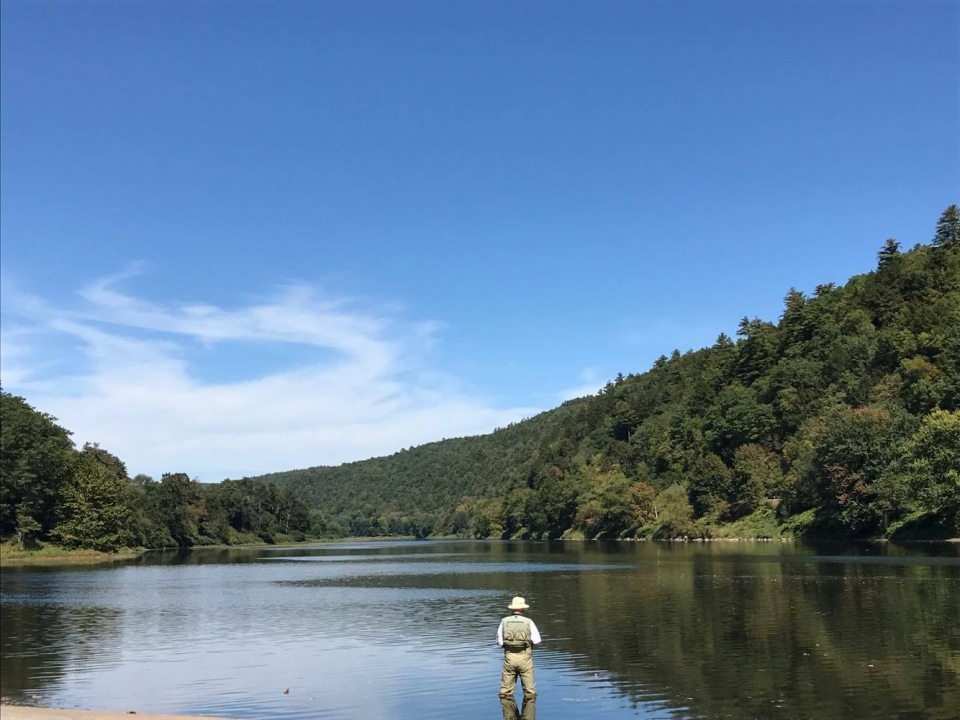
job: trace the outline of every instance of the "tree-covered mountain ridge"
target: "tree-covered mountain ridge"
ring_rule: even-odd
[[[941,214],[932,241],[905,251],[891,238],[879,249],[877,268],[842,285],[820,284],[810,296],[791,288],[777,323],[743,317],[735,340],[722,333],[711,347],[660,357],[647,372],[616,377],[595,396],[580,399],[486,435],[445,440],[360,462],[274,473],[252,479],[274,483],[322,511],[330,528],[351,535],[444,534],[510,538],[819,535],[915,537],[948,537],[960,532],[960,210],[953,204]]]

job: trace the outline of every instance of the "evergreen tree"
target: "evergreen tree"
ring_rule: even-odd
[[[935,234],[932,243],[935,248],[946,248],[960,246],[960,209],[957,205],[953,204],[944,211],[938,221]]]
[[[900,245],[894,238],[888,238],[878,254],[878,266],[881,270],[887,267],[900,255]]]

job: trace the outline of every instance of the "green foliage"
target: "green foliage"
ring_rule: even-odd
[[[791,516],[782,524],[782,534],[786,536],[803,537],[811,534],[812,529],[817,526],[817,511],[814,509],[809,509]]]
[[[647,524],[655,520],[657,515],[656,500],[656,494],[653,488],[645,482],[639,481],[632,484],[629,489],[627,500],[633,515],[633,523],[639,527]]]
[[[504,535],[502,503],[498,499],[489,498],[478,500],[474,505],[475,510],[469,521],[470,533],[474,538],[502,538]]]
[[[40,523],[34,519],[31,515],[24,513],[18,513],[16,517],[17,539],[20,550],[31,549],[36,547],[38,539],[43,529]]]
[[[669,539],[683,537],[690,535],[693,529],[693,516],[694,512],[688,500],[686,489],[680,485],[672,485],[660,493],[655,500],[656,514],[654,524],[649,534],[656,539]]]
[[[33,539],[46,538],[57,520],[57,507],[65,484],[69,481],[72,470],[73,445],[68,431],[56,424],[56,418],[37,411],[22,398],[0,390],[0,536],[9,536],[17,533],[23,537]]]
[[[783,478],[779,459],[777,455],[756,444],[750,444],[739,447],[734,451],[732,481],[729,499],[733,513],[738,516],[752,513],[768,498],[779,495],[783,484]]]
[[[766,539],[780,537],[785,534],[785,526],[779,522],[774,509],[768,504],[762,504],[751,513],[731,523],[705,528],[707,536],[715,538]]]
[[[106,450],[100,447],[99,443],[88,443],[84,444],[81,452],[83,457],[91,457],[100,465],[105,467],[109,473],[118,478],[125,480],[129,479],[126,466],[119,458]]]
[[[873,407],[854,408],[843,407],[825,414],[821,434],[817,441],[812,465],[806,478],[814,497],[815,505],[825,511],[851,533],[857,535],[871,534],[889,525],[889,513],[899,511],[877,492],[880,482],[889,473],[893,472],[893,463],[904,454],[902,447],[911,432],[912,419],[904,411]]]
[[[200,521],[205,509],[204,499],[199,482],[192,481],[186,473],[164,473],[158,486],[154,486],[152,500],[157,512],[156,517],[161,519],[169,535],[177,545],[186,546],[197,544],[200,539]]]
[[[938,221],[935,234],[932,243],[935,248],[948,248],[955,247],[960,244],[960,208],[955,204],[948,207],[943,213]]]
[[[556,466],[552,466],[546,470],[545,476],[536,488],[536,496],[530,510],[530,524],[535,533],[552,537],[559,536],[566,529],[572,526],[577,515],[581,500],[582,490],[579,477],[565,474]]]
[[[697,459],[690,468],[688,484],[688,493],[691,504],[697,516],[703,516],[711,513],[715,513],[721,516],[727,513],[732,489],[732,475],[730,470],[718,456],[710,454]]]
[[[767,438],[774,428],[775,420],[773,409],[769,405],[759,402],[755,391],[735,381],[721,391],[706,413],[707,426],[706,437],[713,451],[724,453],[743,444],[760,442]]]
[[[583,483],[587,487],[574,523],[574,528],[588,538],[617,538],[635,526],[635,515],[630,503],[630,482],[618,467],[603,471],[591,465],[582,469]]]
[[[878,269],[885,269],[895,263],[900,254],[900,245],[894,238],[888,238],[884,245],[878,254]]]
[[[273,543],[281,536],[326,535],[330,530],[325,514],[319,511],[311,512],[307,505],[288,491],[267,483],[257,483],[249,480],[227,481],[217,484],[203,484],[190,478],[184,473],[163,474],[160,483],[145,477],[138,486],[129,489],[132,504],[137,508],[138,519],[137,528],[139,544],[149,547],[189,546],[215,544],[239,544],[259,541]]]
[[[919,509],[923,512],[942,517],[946,526],[955,532],[960,531],[960,412],[937,410],[924,418],[920,426],[905,447],[905,470]]]
[[[119,467],[101,462],[95,453],[84,451],[77,459],[71,481],[65,486],[60,511],[62,519],[51,533],[53,539],[62,546],[72,549],[90,549],[102,551],[115,551],[122,547],[129,547],[133,540],[133,512],[127,501],[125,478],[115,474]]]
[[[21,549],[37,547],[43,540],[52,540],[65,547],[111,551],[130,546],[159,547],[270,542],[331,534],[337,530],[322,512],[312,510],[287,489],[248,480],[204,485],[182,473],[165,474],[159,483],[142,474],[130,480],[124,462],[95,443],[88,443],[77,453],[67,431],[55,424],[55,419],[30,407],[22,398],[0,392],[0,505],[1,537],[16,537]],[[424,536],[434,531],[434,518],[417,514],[404,525],[388,524],[388,532]]]

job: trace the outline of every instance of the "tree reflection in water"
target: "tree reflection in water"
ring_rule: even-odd
[[[113,569],[2,573],[0,685],[5,696],[37,694],[69,704],[138,706],[155,711],[187,710],[214,715],[283,719],[353,717],[427,718],[496,714],[492,694],[500,672],[492,640],[505,604],[516,593],[527,597],[545,642],[537,657],[540,714],[545,717],[723,717],[844,718],[905,717],[956,718],[960,701],[960,560],[957,546],[906,553],[891,545],[828,549],[789,544],[526,543],[440,542],[342,547],[214,551],[153,556]],[[432,672],[445,675],[447,710],[438,704],[430,675],[409,661],[426,645],[434,648]],[[505,718],[532,718],[537,706],[502,705]],[[300,680],[290,696],[273,692]],[[571,715],[569,701],[583,702]],[[372,667],[380,681],[368,684]]]

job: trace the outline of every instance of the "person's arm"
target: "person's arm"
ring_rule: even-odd
[[[530,619],[531,641],[533,645],[538,645],[542,642],[540,634],[534,622]]]
[[[497,642],[498,646],[503,647],[503,623],[502,620],[498,627],[497,636]]]

